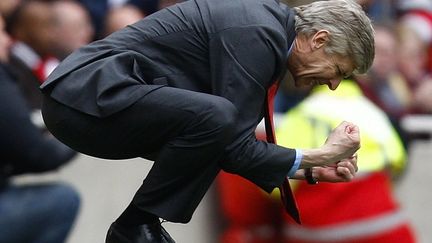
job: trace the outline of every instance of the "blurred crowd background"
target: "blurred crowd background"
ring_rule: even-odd
[[[240,178],[222,172],[203,201],[190,224],[184,225],[166,223],[166,228],[179,243],[230,243],[325,242],[309,236],[314,235],[329,242],[432,242],[432,233],[427,228],[432,215],[432,207],[427,206],[432,198],[427,189],[432,170],[431,160],[432,154],[432,0],[358,0],[372,20],[375,28],[375,60],[370,71],[363,75],[348,77],[340,92],[330,93],[310,88],[296,88],[288,75],[283,81],[276,99],[278,138],[284,145],[297,147],[318,146],[324,142],[317,134],[323,135],[336,125],[330,121],[351,118],[364,125],[366,144],[362,144],[365,162],[359,161],[360,178],[347,186],[337,188],[330,185],[309,186],[299,183],[295,187],[300,209],[304,216],[304,228],[300,228],[285,217],[280,207],[277,191],[269,196]],[[179,0],[0,0],[0,7],[0,184],[0,243],[25,242],[67,242],[71,243],[102,242],[109,225],[125,207],[151,166],[151,162],[138,159],[127,161],[106,161],[79,154],[69,149],[53,138],[45,128],[40,114],[41,96],[38,88],[59,62],[81,46],[104,37],[161,9],[183,1]],[[291,7],[313,2],[299,0],[282,0]],[[332,197],[320,196],[319,190],[332,191]],[[312,106],[323,113],[311,115],[307,109]],[[339,104],[354,104],[348,108],[332,104],[336,98]],[[368,224],[372,230],[354,231]],[[305,141],[305,134],[313,134],[313,138]],[[322,207],[316,208],[314,202],[320,200]],[[393,235],[392,241],[384,241],[388,235]],[[326,112],[326,107],[332,107],[335,112]],[[263,135],[259,127],[256,135]]]

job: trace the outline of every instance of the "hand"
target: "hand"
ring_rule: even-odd
[[[348,182],[352,180],[358,170],[357,163],[357,154],[355,154],[348,158],[342,160],[332,165],[319,167],[313,167],[312,174],[314,178],[315,178],[319,181],[326,182]]]
[[[343,159],[348,158],[354,154],[360,147],[360,136],[358,127],[352,123],[344,121],[333,130],[328,137],[323,147],[329,151],[330,157],[330,162],[338,161],[342,161]]]

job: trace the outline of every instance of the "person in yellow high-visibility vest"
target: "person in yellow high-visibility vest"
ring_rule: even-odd
[[[293,146],[301,148],[311,148],[323,144],[330,131],[341,121],[346,120],[360,125],[361,148],[358,152],[358,174],[352,182],[339,184],[321,183],[310,185],[305,181],[298,181],[294,191],[300,211],[302,223],[300,226],[285,215],[277,198],[279,191],[275,190],[272,198],[241,178],[227,174],[220,174],[218,180],[218,189],[222,212],[227,222],[227,226],[221,236],[221,243],[334,243],[392,243],[396,242],[413,243],[415,239],[413,230],[401,211],[392,191],[392,178],[403,172],[406,164],[406,152],[398,135],[383,111],[378,108],[362,94],[360,89],[354,81],[344,80],[336,91],[330,91],[323,87],[316,87],[310,95],[298,105],[285,114],[276,122],[278,143],[284,146]],[[318,170],[311,170],[314,176]]]
[[[406,159],[406,153],[399,137],[384,113],[363,96],[360,89],[355,82],[343,82],[337,91],[327,91],[321,87],[316,87],[311,95],[298,106],[284,115],[278,127],[277,134],[279,144],[286,146],[294,146],[304,148],[310,148],[325,142],[326,137],[334,126],[342,120],[346,120],[358,124],[361,131],[361,147],[358,152],[358,161],[359,173],[352,182],[338,185],[323,183],[312,185],[302,182],[298,183],[295,192],[302,218],[303,225],[294,224],[288,219],[283,231],[286,242],[307,243],[329,242],[384,243],[402,242],[407,243],[415,242],[414,234],[393,195],[391,182],[393,177],[401,173],[405,167]]]

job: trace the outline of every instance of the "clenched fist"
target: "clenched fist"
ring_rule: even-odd
[[[357,126],[352,123],[344,121],[333,130],[328,137],[323,147],[324,150],[327,151],[329,156],[328,161],[330,163],[335,163],[344,159],[351,157],[360,147],[360,135],[358,126]]]

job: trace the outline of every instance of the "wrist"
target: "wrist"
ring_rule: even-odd
[[[316,168],[311,167],[311,168],[304,169],[300,169],[296,171],[296,173],[289,179],[301,180],[305,180],[309,183],[307,184],[318,184],[318,173]],[[307,178],[308,176],[312,178]],[[311,171],[308,171],[309,170]]]
[[[301,151],[303,151],[303,155],[301,163],[299,167],[301,169],[310,168],[315,166],[319,166],[328,164],[330,160],[330,154],[327,150],[324,146],[320,148],[310,149],[305,149]]]
[[[290,179],[301,180],[305,180],[305,174],[304,170],[306,169],[301,169],[297,170],[293,176],[289,177]]]

